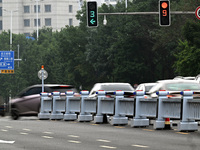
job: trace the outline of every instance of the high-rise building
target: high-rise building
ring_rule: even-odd
[[[77,11],[80,10],[84,0],[0,0],[0,33],[2,33],[2,31],[7,31],[11,29],[12,27],[12,33],[19,34],[24,34],[28,37],[32,33],[38,29],[36,28],[40,29],[43,27],[50,27],[55,31],[59,31],[63,28],[68,25],[69,26],[73,25],[74,26],[78,26],[79,22],[76,18]],[[100,6],[104,3],[108,5],[111,4],[111,5],[115,5],[118,0],[96,0],[98,4],[98,6]],[[12,21],[12,25],[11,27],[11,23]],[[38,17],[38,22],[37,20]]]
[[[3,31],[7,31],[11,29],[11,26],[12,28],[12,33],[19,34],[24,34],[28,36],[32,33],[37,30],[37,26],[40,29],[45,26],[46,27],[50,27],[55,31],[59,31],[67,25],[69,26],[73,25],[74,26],[78,26],[79,22],[76,18],[77,11],[80,10],[81,6],[81,1],[79,0],[0,0],[0,33]],[[12,27],[11,25],[11,20],[12,21]],[[37,21],[37,17],[38,19],[38,24]]]

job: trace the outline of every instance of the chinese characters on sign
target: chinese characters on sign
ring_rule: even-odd
[[[14,73],[14,51],[0,51],[0,73]]]

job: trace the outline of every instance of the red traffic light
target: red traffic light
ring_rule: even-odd
[[[159,22],[160,26],[170,26],[171,21],[170,10],[170,1],[168,0],[159,0]]]
[[[168,4],[165,2],[161,2],[161,6],[164,10],[165,9],[168,7]]]

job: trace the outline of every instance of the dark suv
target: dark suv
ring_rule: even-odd
[[[17,95],[17,97],[11,100],[11,115],[14,120],[16,120],[20,117],[18,116],[37,116],[40,110],[40,94],[42,91],[42,85],[34,85],[25,89]],[[71,90],[75,92],[76,93],[78,93],[77,89],[73,86],[71,85],[65,85],[49,84],[45,84],[44,87],[44,91],[48,93],[51,93],[55,91],[60,91],[58,92],[64,93],[69,90]]]

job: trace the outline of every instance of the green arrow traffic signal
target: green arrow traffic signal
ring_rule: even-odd
[[[87,23],[88,27],[97,27],[98,25],[98,13],[97,8],[98,10],[97,3],[96,1],[90,1],[88,2],[87,3]]]

